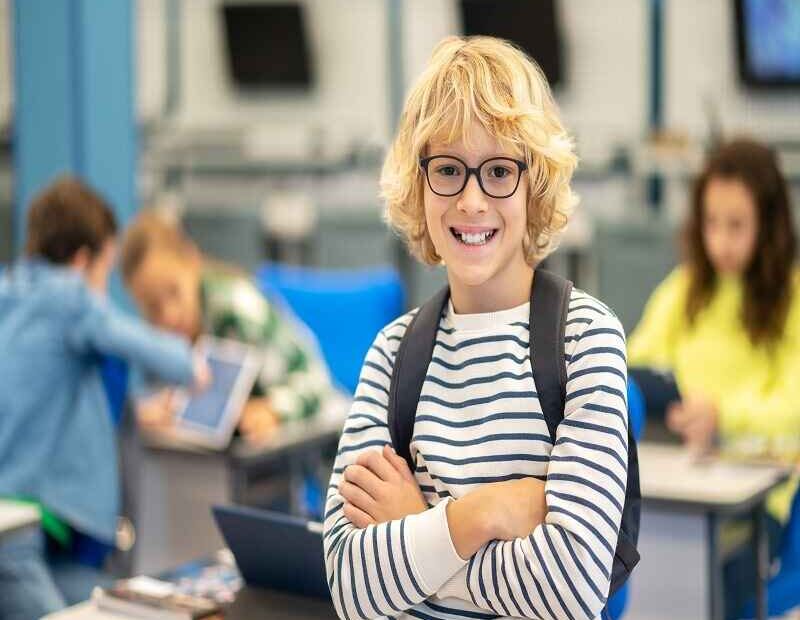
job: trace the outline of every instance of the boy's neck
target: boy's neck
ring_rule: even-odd
[[[448,278],[451,292],[451,299],[454,311],[458,314],[478,314],[503,311],[519,306],[530,301],[534,269],[530,266],[526,264],[513,268],[509,268],[505,272],[478,286],[470,286],[456,281],[452,278]]]

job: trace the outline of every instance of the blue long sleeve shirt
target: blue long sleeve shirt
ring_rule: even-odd
[[[188,384],[193,376],[190,345],[182,340],[159,331],[115,308],[110,302],[92,293],[78,275],[63,267],[54,266],[41,261],[23,259],[0,276],[0,496],[25,497],[39,502],[75,529],[105,542],[113,542],[119,501],[118,464],[114,429],[100,371],[100,354],[110,354],[137,365],[171,383]]]

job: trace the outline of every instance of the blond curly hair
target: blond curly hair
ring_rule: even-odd
[[[578,199],[569,185],[577,163],[573,141],[564,128],[545,77],[536,63],[510,43],[501,39],[482,37],[447,37],[434,49],[428,66],[411,90],[402,113],[398,130],[384,163],[380,181],[382,198],[386,201],[385,220],[404,239],[413,256],[430,265],[441,262],[427,230],[424,211],[424,175],[418,163],[432,140],[437,139],[450,143],[466,137],[470,126],[476,119],[502,146],[518,153],[528,164],[529,176],[527,202],[528,223],[524,243],[525,260],[533,266],[554,249]]]

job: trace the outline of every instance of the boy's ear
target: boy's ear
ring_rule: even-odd
[[[81,246],[73,255],[68,262],[68,266],[72,269],[82,273],[86,272],[92,260],[92,254],[90,250],[87,246]]]

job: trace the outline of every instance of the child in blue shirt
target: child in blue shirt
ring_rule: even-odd
[[[58,582],[64,553],[60,553],[57,571],[47,547],[62,552],[69,547],[74,532],[113,544],[116,529],[119,490],[115,434],[101,377],[101,354],[114,355],[176,384],[200,384],[208,380],[205,362],[194,357],[186,341],[157,330],[115,308],[104,295],[115,252],[116,225],[111,209],[96,193],[75,179],[61,177],[35,198],[29,212],[25,254],[0,277],[0,424],[0,497],[33,503],[40,509],[42,530],[3,538],[0,542],[0,618],[38,618],[75,600]],[[76,596],[86,596],[92,584],[82,580],[86,587]]]

